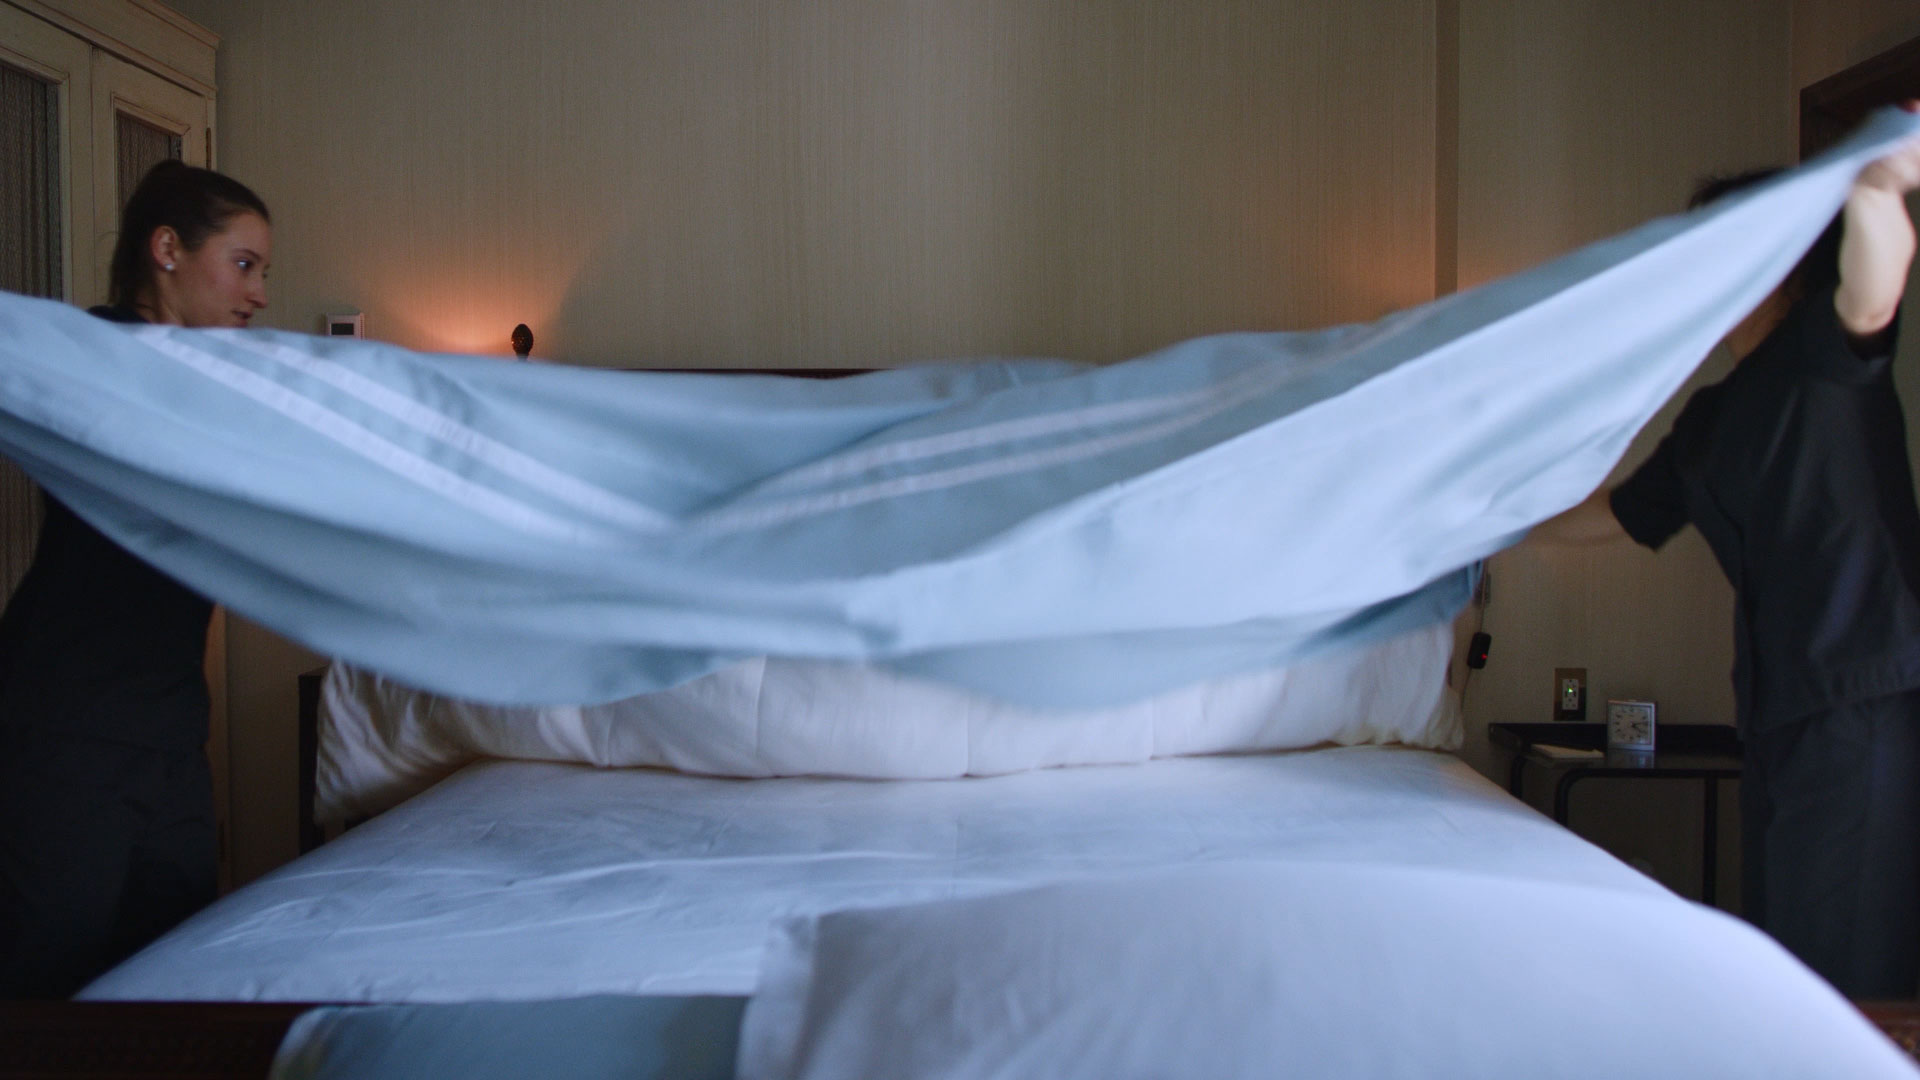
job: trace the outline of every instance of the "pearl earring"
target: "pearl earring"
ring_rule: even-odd
[[[169,262],[164,265],[164,269],[169,272],[172,272],[175,268],[173,263]]]

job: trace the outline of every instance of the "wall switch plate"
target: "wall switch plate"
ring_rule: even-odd
[[[1555,668],[1554,673],[1554,708],[1553,717],[1555,721],[1583,721],[1586,717],[1586,705],[1588,684],[1586,668]]]

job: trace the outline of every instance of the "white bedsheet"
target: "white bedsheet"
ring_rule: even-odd
[[[215,904],[86,989],[83,998],[353,1001],[440,1001],[566,997],[597,993],[750,994],[770,923],[777,915],[1002,891],[1039,883],[1198,863],[1297,859],[1443,867],[1525,879],[1580,883],[1666,897],[1661,887],[1523,806],[1449,755],[1405,748],[1354,747],[1268,755],[1180,759],[947,781],[730,780],[547,763],[491,762],[469,767],[430,791]],[[1497,879],[1489,890],[1488,919],[1500,918]]]

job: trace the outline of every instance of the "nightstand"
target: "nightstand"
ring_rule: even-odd
[[[1718,781],[1738,779],[1742,773],[1743,749],[1734,726],[1721,724],[1664,724],[1659,728],[1657,749],[1651,753],[1607,752],[1604,723],[1489,723],[1487,730],[1490,744],[1510,752],[1509,791],[1522,798],[1527,765],[1542,769],[1555,779],[1553,819],[1564,826],[1568,823],[1570,797],[1573,787],[1582,780],[1605,778],[1699,779],[1703,781],[1703,858],[1701,899],[1709,906],[1715,906],[1718,835]],[[1568,759],[1554,758],[1541,747],[1604,752],[1600,757]]]

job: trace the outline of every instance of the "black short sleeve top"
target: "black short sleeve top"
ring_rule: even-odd
[[[1699,529],[1736,592],[1735,689],[1742,728],[1762,731],[1829,707],[1920,687],[1920,511],[1916,507],[1903,415],[1890,372],[1898,324],[1859,348],[1840,326],[1831,288],[1805,298],[1725,380],[1695,392],[1654,454],[1610,495],[1613,512],[1634,541],[1657,549],[1689,522]]]
[[[209,704],[203,665],[212,604],[125,550],[49,495],[33,562],[0,618],[0,733],[37,733],[109,740],[171,750],[196,748],[207,739]],[[143,321],[126,309],[98,308],[93,313],[122,323]]]

